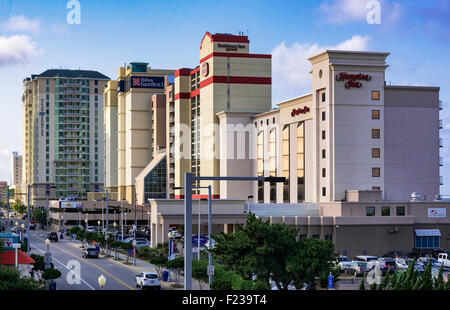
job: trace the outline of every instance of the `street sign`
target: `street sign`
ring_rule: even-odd
[[[205,244],[208,240],[208,238],[204,236],[200,236],[200,245],[201,245]],[[193,235],[195,236],[192,236],[192,241],[193,245],[198,245],[198,239],[199,239],[197,235]]]
[[[212,265],[210,266],[208,266],[207,269],[207,275],[210,276],[214,276],[214,266]]]

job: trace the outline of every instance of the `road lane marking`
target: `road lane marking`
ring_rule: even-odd
[[[83,279],[78,274],[74,273],[73,274],[77,277],[93,290],[95,290],[95,288],[93,287]],[[54,257],[51,259],[53,259],[64,267],[70,271],[73,271],[69,268],[63,263]],[[45,252],[35,246],[31,246],[31,242],[30,244],[30,247],[32,247],[45,254]],[[55,268],[57,268],[56,266]]]
[[[131,290],[135,290],[136,289],[127,284],[122,281],[115,276],[110,273],[104,269],[99,266],[84,259],[75,255],[72,253],[53,244],[50,246],[52,246],[84,262],[91,265],[100,270],[114,279],[118,282]],[[41,238],[37,237],[36,238],[41,240],[44,241],[46,241]]]

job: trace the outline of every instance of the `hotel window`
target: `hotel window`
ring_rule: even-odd
[[[323,111],[322,114],[322,121],[325,121],[326,120],[325,111]]]
[[[433,248],[440,248],[440,237],[438,236],[417,236],[416,234],[415,239],[415,248],[428,248],[426,249]]]
[[[259,176],[263,176],[264,174],[264,157],[263,159],[264,153],[264,132],[262,131],[258,134],[257,139],[257,175]],[[260,203],[264,203],[264,182],[262,181],[258,181],[258,202]]]
[[[322,177],[325,178],[326,176],[326,168],[322,168]]]
[[[372,158],[380,158],[380,149],[378,148],[372,148]]]
[[[380,177],[380,168],[372,168],[372,177]]]
[[[320,239],[320,235],[315,234],[311,236],[313,237],[311,238],[316,239]]]
[[[371,207],[366,207],[366,216],[375,216],[375,207],[373,206],[369,206]]]
[[[275,118],[274,116],[272,120],[273,124],[275,124]]]
[[[322,133],[322,140],[325,140],[326,136],[325,130],[323,130]]]
[[[267,119],[266,122],[267,125],[269,125],[269,119]]]
[[[304,135],[304,122],[300,122],[297,127],[297,194],[297,198],[298,202],[303,202],[305,199],[305,164]]]
[[[326,194],[326,187],[322,187],[322,196],[324,196],[325,198]]]
[[[322,102],[325,102],[326,98],[326,94],[324,91],[321,95],[321,98]]]
[[[332,235],[325,235],[325,240],[330,240],[328,241],[332,242]]]
[[[374,100],[380,100],[380,91],[372,91],[371,95],[371,99]]]
[[[380,110],[372,110],[372,119],[380,119]]]
[[[373,188],[372,186],[372,191],[379,191],[382,189],[378,186],[374,186]]]
[[[269,148],[270,172],[270,176],[276,176],[276,130],[275,128],[270,131],[269,136]],[[274,182],[270,182],[270,202],[272,203],[276,203],[276,183]]]
[[[383,206],[381,209],[381,215],[384,216],[390,216],[390,207],[386,206]]]
[[[405,216],[405,207],[403,206],[397,206],[396,209],[396,216]]]
[[[326,150],[324,149],[322,149],[322,158],[325,159],[326,157]]]
[[[283,175],[286,179],[286,180],[283,185],[283,202],[285,203],[289,203],[290,201],[289,179],[290,173],[290,138],[289,140],[290,134],[290,127],[289,125],[285,125],[282,132],[282,148],[283,170]]]
[[[380,139],[380,129],[372,129],[372,139]]]

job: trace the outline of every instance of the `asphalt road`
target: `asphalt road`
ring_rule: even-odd
[[[136,272],[130,269],[122,263],[102,258],[97,259],[93,258],[81,258],[80,241],[70,241],[66,239],[60,240],[57,242],[52,242],[49,248],[55,268],[59,270],[63,275],[56,281],[57,290],[99,290],[101,289],[98,283],[98,279],[102,273],[106,280],[106,284],[102,290],[136,290],[135,283]],[[31,253],[42,255],[47,252],[47,246],[44,244],[47,237],[47,232],[39,230],[31,230]],[[76,246],[72,246],[75,242]]]

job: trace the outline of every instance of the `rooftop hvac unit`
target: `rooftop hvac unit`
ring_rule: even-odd
[[[417,192],[413,192],[411,195],[411,201],[421,201],[421,194]]]

